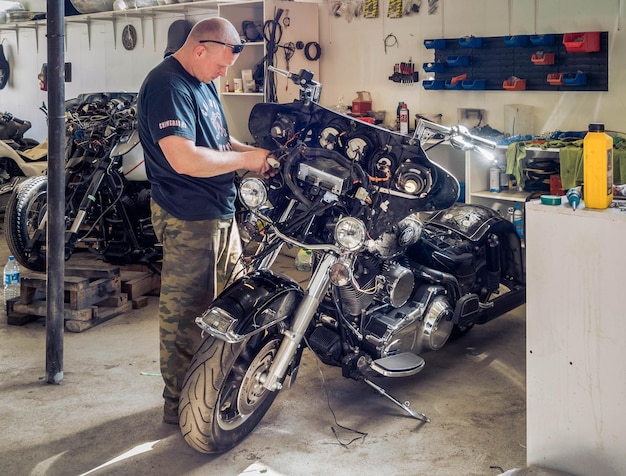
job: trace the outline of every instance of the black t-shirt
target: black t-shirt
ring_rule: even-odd
[[[190,139],[197,145],[223,151],[231,150],[230,138],[224,114],[215,85],[202,83],[187,73],[174,57],[168,57],[150,72],[144,81],[138,96],[138,129],[145,156],[147,174],[152,186],[152,198],[165,210],[180,219],[187,220],[222,219],[234,217],[235,188],[233,183],[234,173],[229,173],[209,178],[197,178],[175,172],[158,146],[159,140],[172,134]]]

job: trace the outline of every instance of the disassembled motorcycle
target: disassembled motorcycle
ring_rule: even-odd
[[[93,93],[80,95],[66,104],[67,161],[65,168],[65,260],[70,258],[79,242],[105,260],[115,264],[140,263],[151,266],[163,256],[153,231],[150,218],[150,186],[146,174],[143,153],[136,128],[136,93]],[[46,262],[47,191],[47,175],[27,179],[14,190],[7,204],[5,221],[7,244],[19,263],[32,270],[44,271]]]
[[[35,140],[23,136],[32,126],[31,122],[17,118],[9,112],[0,113],[0,195],[12,192],[18,183],[25,177],[41,176],[45,174],[47,169],[47,143],[40,144]],[[40,108],[45,112],[45,108]]]
[[[525,301],[525,281],[521,242],[513,225],[492,209],[472,204],[457,204],[460,183],[447,171],[426,157],[425,144],[444,142],[463,150],[493,148],[496,144],[473,135],[463,126],[447,127],[422,120],[415,137],[401,135],[325,108],[317,104],[321,87],[305,69],[296,74],[271,68],[301,86],[301,99],[288,104],[264,103],[253,107],[248,126],[258,145],[274,152],[270,161],[281,172],[269,180],[246,176],[238,186],[239,198],[250,212],[248,232],[261,242],[244,276],[234,281],[196,321],[206,334],[185,377],[179,409],[179,422],[184,438],[191,447],[205,453],[225,452],[238,444],[257,426],[283,386],[294,382],[304,347],[315,353],[324,363],[341,368],[343,376],[365,382],[412,416],[426,422],[430,420],[387,393],[372,377],[402,377],[416,374],[425,367],[424,352],[441,349],[453,333],[462,334],[513,309]],[[305,288],[293,279],[270,270],[283,245],[312,250],[312,274]]]

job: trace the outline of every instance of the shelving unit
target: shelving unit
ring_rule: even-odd
[[[303,3],[291,1],[252,0],[254,1],[220,3],[218,7],[219,16],[226,18],[241,31],[243,21],[252,21],[264,23],[275,18],[278,8],[284,11],[280,21],[281,34],[278,43],[283,46],[290,42],[318,42],[319,36],[318,4],[312,3]],[[232,87],[235,78],[242,78],[242,70],[249,69],[253,70],[255,65],[262,61],[267,52],[266,43],[260,40],[259,42],[247,43],[235,65],[229,69],[226,77],[219,80],[219,88],[223,106],[231,135],[241,141],[250,143],[253,139],[248,130],[248,118],[254,105],[268,100],[265,91],[249,93],[224,92],[226,82]],[[287,67],[283,48],[279,46],[274,67],[297,72],[302,68],[310,69],[319,79],[319,63],[306,60],[302,51],[296,50]],[[298,96],[297,86],[288,83],[287,78],[276,76],[276,87],[279,102],[290,102]]]

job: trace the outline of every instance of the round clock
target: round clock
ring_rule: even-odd
[[[134,26],[129,24],[124,27],[122,34],[122,44],[126,50],[132,50],[135,48],[137,41],[137,34],[136,30]]]

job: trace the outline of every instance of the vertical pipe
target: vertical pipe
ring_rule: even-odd
[[[64,44],[64,22],[65,6],[63,0],[47,0],[47,29],[48,121],[48,217],[46,255],[47,259],[47,279],[46,292],[47,296],[46,335],[46,365],[47,383],[60,384],[63,379],[63,341],[64,319],[64,263],[63,250],[64,228],[64,180],[63,176],[65,161],[65,98],[64,81],[65,77]]]

